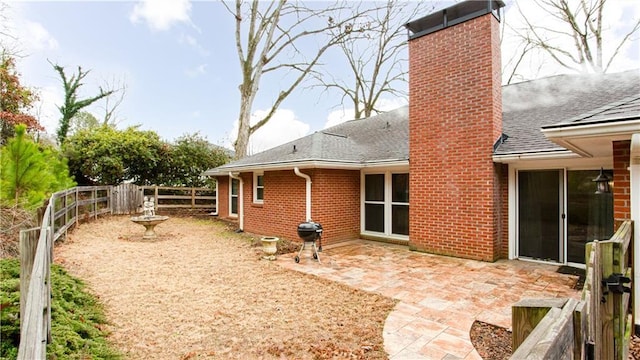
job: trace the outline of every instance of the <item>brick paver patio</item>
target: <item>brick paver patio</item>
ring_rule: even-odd
[[[577,280],[577,276],[556,273],[557,266],[518,261],[503,260],[493,263],[475,261],[409,251],[406,246],[395,245],[359,240],[326,247],[320,255],[321,264],[311,258],[311,253],[303,252],[299,265],[293,261],[294,254],[279,256],[277,263],[284,267],[346,284],[364,290],[379,293],[400,301],[386,320],[383,333],[385,349],[392,360],[407,359],[482,359],[471,344],[469,331],[474,321],[478,320],[507,328],[511,328],[511,305],[524,298],[565,297],[579,298],[581,292],[573,289]]]

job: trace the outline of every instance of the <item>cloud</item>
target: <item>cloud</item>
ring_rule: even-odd
[[[24,16],[25,11],[19,3],[15,3],[4,9],[6,18],[1,19],[6,21],[0,25],[0,43],[10,49],[20,52],[25,52],[30,55],[36,52],[50,50],[55,50],[59,48],[59,43],[55,38],[41,23],[29,20]]]
[[[284,109],[278,109],[268,123],[256,131],[250,138],[248,149],[249,154],[254,154],[277,146],[307,135],[310,129],[310,125],[298,120],[292,110]],[[254,125],[268,114],[268,110],[258,110],[253,113],[250,123]],[[238,121],[236,120],[232,129],[230,142],[226,146],[231,147],[237,137],[238,127]]]
[[[20,34],[18,35],[21,40],[30,47],[30,50],[55,50],[59,47],[57,40],[39,23],[31,21],[25,20]]]
[[[354,119],[355,115],[355,108],[342,108],[344,109],[335,110],[329,113],[327,120],[324,126],[325,129],[339,124]],[[407,98],[403,98],[385,99],[384,98],[379,100],[377,104],[377,108],[382,112],[386,112],[408,104]]]
[[[167,30],[177,23],[183,22],[190,23],[191,2],[188,0],[142,0],[136,4],[130,14],[129,19],[132,23],[146,22],[149,27],[152,31],[162,31]]]
[[[210,52],[203,47],[197,40],[197,39],[190,35],[186,34],[182,34],[182,35],[179,40],[180,44],[185,44],[191,47],[197,51],[200,55],[205,56],[209,56]]]
[[[201,64],[193,68],[190,68],[185,71],[186,75],[192,78],[194,78],[200,75],[206,74],[206,70],[207,64]]]

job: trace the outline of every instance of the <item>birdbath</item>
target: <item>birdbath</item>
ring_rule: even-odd
[[[154,230],[155,226],[165,221],[169,218],[168,216],[150,215],[145,215],[141,216],[133,217],[130,219],[135,223],[143,225],[146,229],[142,239],[151,239],[156,238],[156,234]]]
[[[142,239],[152,239],[157,237],[154,230],[155,226],[165,221],[170,217],[164,216],[155,215],[155,202],[153,197],[146,197],[145,195],[143,206],[144,215],[142,216],[132,217],[131,220],[135,223],[143,225],[146,229]]]

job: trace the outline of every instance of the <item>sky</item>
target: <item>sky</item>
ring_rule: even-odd
[[[79,95],[88,96],[97,94],[99,86],[107,84],[126,84],[125,97],[116,114],[118,128],[137,125],[142,129],[156,131],[164,140],[171,141],[182,135],[198,132],[212,143],[231,148],[237,129],[240,75],[234,37],[234,19],[219,1],[178,0],[110,1],[5,1],[8,6],[5,25],[12,37],[10,41],[19,52],[18,67],[23,85],[37,89],[40,99],[34,111],[49,134],[54,134],[60,116],[56,106],[62,103],[64,93],[61,82],[51,63],[63,65],[69,74],[79,66],[89,71]],[[305,84],[287,99],[271,122],[253,136],[249,151],[253,153],[281,144],[349,119],[350,109],[341,106],[339,94],[323,92]],[[619,39],[634,20],[640,18],[640,0],[608,0],[606,32],[613,39]],[[264,78],[252,112],[256,121],[270,109],[273,94],[280,91],[282,79],[272,76]],[[621,55],[608,71],[615,72],[640,67],[640,34],[637,33],[621,51]],[[530,78],[568,72],[538,54],[522,65],[523,75]],[[544,27],[551,19],[528,1],[519,0],[519,4],[534,23]],[[503,42],[503,64],[517,51],[517,43],[507,30]],[[338,75],[345,65],[337,55],[330,53],[324,61]],[[404,98],[383,98],[383,108],[387,111],[407,103]],[[512,1],[508,1],[505,20],[517,22],[518,12]],[[99,119],[104,115],[104,102],[99,102],[88,109]],[[444,8],[452,2],[436,2],[436,8]],[[618,42],[610,41],[604,45],[611,47]]]

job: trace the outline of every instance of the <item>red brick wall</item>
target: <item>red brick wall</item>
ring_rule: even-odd
[[[217,211],[220,218],[228,218],[229,214],[229,186],[230,182],[228,176],[218,176],[217,179],[217,187],[218,207]]]
[[[616,229],[622,221],[631,219],[630,212],[630,171],[628,170],[630,165],[631,141],[613,141],[613,177],[614,185],[613,189],[614,205],[614,217]]]
[[[298,242],[297,229],[298,224],[305,221],[306,199],[305,179],[297,176],[292,169],[283,171],[268,171],[264,173],[264,203],[260,204],[253,204],[253,173],[242,173],[244,209],[244,231],[260,235],[277,236]],[[313,220],[322,224],[324,230],[323,237],[323,245],[359,238],[360,229],[360,171],[318,169],[300,170],[312,177],[312,214]],[[228,217],[228,177],[218,177],[219,193],[219,217],[224,218]]]
[[[495,166],[497,173],[496,175],[499,179],[496,196],[496,200],[499,204],[496,208],[497,221],[498,231],[498,237],[497,239],[500,252],[500,258],[508,258],[509,254],[508,216],[509,212],[508,205],[508,197],[509,193],[508,186],[508,164],[495,164]]]
[[[409,41],[410,137],[410,246],[417,250],[489,261],[497,259],[502,252],[500,235],[505,232],[498,226],[505,221],[500,215],[502,194],[499,184],[501,171],[496,170],[492,160],[493,144],[500,137],[502,128],[501,79],[499,37],[499,24],[491,13],[448,28]]]
[[[339,170],[315,169],[312,175],[312,212],[313,220],[319,222],[324,228],[323,245],[341,241],[357,239],[360,233],[360,172],[351,170]]]
[[[244,185],[244,199],[245,203],[244,212],[244,230],[250,232],[262,235],[275,236],[297,241],[297,225],[305,220],[305,180],[295,175],[293,170],[264,172],[264,204],[253,204],[253,173],[243,173]]]

